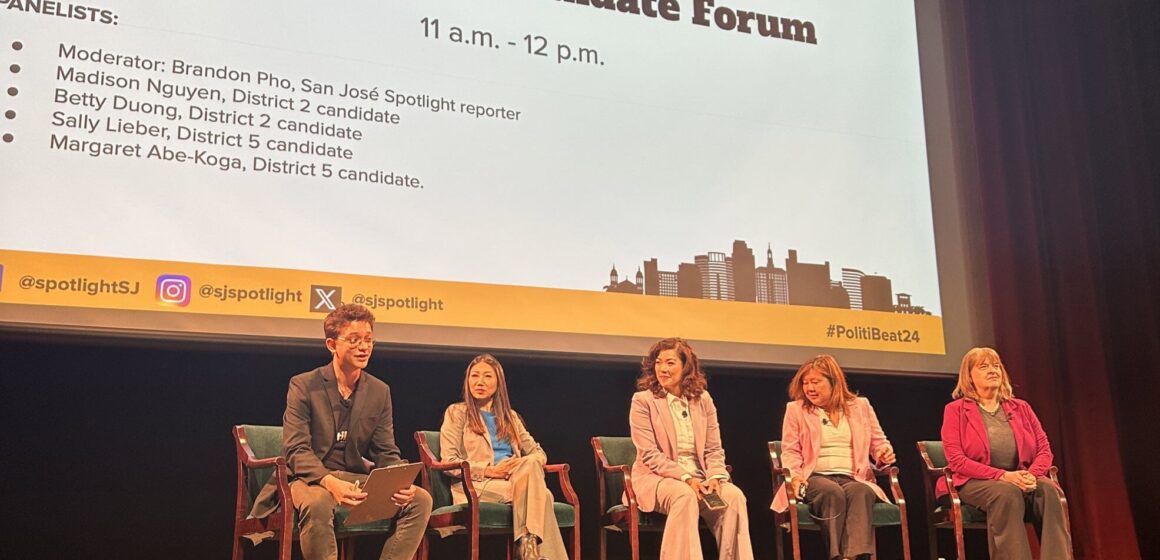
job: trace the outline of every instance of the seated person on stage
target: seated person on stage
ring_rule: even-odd
[[[638,392],[633,395],[630,413],[631,438],[638,452],[631,473],[640,511],[667,513],[660,551],[661,560],[701,560],[702,553],[698,529],[698,517],[704,518],[713,531],[721,560],[752,560],[753,554],[750,540],[745,496],[739,488],[732,484],[726,466],[715,404],[706,389],[707,381],[692,347],[683,339],[671,338],[656,342],[642,361],[641,374],[637,381]],[[716,493],[728,504],[724,509],[710,510],[703,497],[707,493]]]
[[[1014,397],[1009,377],[996,351],[990,348],[980,347],[969,350],[961,362],[958,384],[951,395],[958,398],[945,406],[941,434],[948,466],[953,472],[952,481],[962,501],[986,512],[988,546],[991,560],[1030,560],[1032,556],[1025,526],[1025,519],[1033,520],[1041,538],[1041,559],[1068,560],[1072,558],[1071,538],[1064,520],[1059,488],[1046,476],[1052,464],[1053,455],[1049,442],[1039,420],[1028,403]],[[949,491],[941,477],[936,492],[945,502]]]
[[[782,462],[791,471],[791,480],[776,490],[772,509],[781,513],[788,508],[788,492],[797,495],[801,486],[805,485],[804,500],[822,531],[828,559],[862,559],[872,557],[875,549],[872,521],[873,507],[876,501],[887,501],[885,493],[875,482],[870,463],[871,456],[881,464],[895,463],[895,455],[868,400],[850,391],[844,373],[832,356],[820,355],[802,365],[790,382],[789,393],[791,400],[787,405],[782,427]]]
[[[545,484],[544,466],[547,462],[546,454],[525,427],[519,415],[512,410],[502,366],[492,355],[485,354],[475,357],[468,365],[463,386],[463,402],[453,404],[446,410],[440,434],[441,462],[470,462],[473,486],[482,501],[508,503],[513,507],[513,528],[521,560],[567,560],[567,554],[554,512],[554,497]],[[455,503],[467,503],[462,484],[453,484],[452,490]],[[452,475],[462,475],[457,468]]]
[[[301,546],[305,560],[338,558],[333,524],[335,507],[357,505],[368,497],[354,482],[366,480],[369,472],[363,458],[380,467],[404,462],[395,443],[390,389],[387,385],[364,371],[374,347],[374,316],[362,305],[341,305],[327,316],[324,322],[325,342],[333,357],[331,363],[292,378],[289,385],[283,428],[283,447],[289,470],[291,495],[299,520]],[[409,560],[415,554],[426,528],[432,505],[431,497],[424,489],[411,485],[391,497],[401,508],[380,556],[382,560]],[[255,501],[250,517],[265,517],[277,507],[275,488],[269,483]]]

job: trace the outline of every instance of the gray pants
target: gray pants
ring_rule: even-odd
[[[300,480],[295,480],[290,487],[293,502],[299,516],[300,542],[304,560],[337,560],[337,545],[334,530],[334,515],[337,504],[331,493],[321,486],[308,484]],[[424,534],[432,508],[432,499],[426,490],[418,488],[412,502],[400,510],[395,519],[395,526],[385,543],[380,556],[380,560],[410,560],[415,554]],[[366,475],[334,472],[335,476],[345,480],[366,479]]]
[[[875,546],[872,522],[873,506],[877,499],[875,492],[867,485],[848,476],[814,474],[809,477],[805,498],[815,522],[819,525],[828,551],[827,558],[854,558],[860,555],[873,555]]]
[[[1041,560],[1069,560],[1073,559],[1070,534],[1064,524],[1059,489],[1048,479],[1040,477],[1036,489],[1031,492],[1025,493],[1015,485],[1001,480],[970,480],[957,490],[962,501],[984,511],[987,515],[988,543],[991,560],[1031,560],[1032,556],[1025,526],[1025,519],[1033,522],[1041,540]]]

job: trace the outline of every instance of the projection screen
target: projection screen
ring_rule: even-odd
[[[961,352],[986,333],[967,243],[942,25],[938,7],[880,1],[838,4],[784,0],[462,0],[320,3],[291,1],[167,3],[109,0],[97,5],[9,0],[0,16],[4,118],[0,122],[0,321],[7,330],[103,332],[123,335],[294,341],[319,339],[321,317],[340,302],[362,303],[376,312],[380,340],[416,348],[470,347],[601,357],[637,356],[656,338],[678,335],[694,340],[706,358],[723,363],[788,365],[820,352],[834,353],[851,368],[898,373],[951,373]]]

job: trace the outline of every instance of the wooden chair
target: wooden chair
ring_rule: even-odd
[[[290,495],[287,464],[282,452],[282,426],[237,425],[233,427],[237,456],[237,492],[234,525],[233,560],[242,560],[244,553],[242,541],[246,536],[259,533],[272,532],[280,547],[279,560],[290,560],[292,542],[298,538],[297,517]],[[334,526],[339,548],[340,559],[351,560],[354,552],[353,539],[360,536],[388,533],[393,527],[393,519],[350,527],[344,524],[349,511],[345,506],[336,509]],[[246,519],[257,495],[273,475],[277,482],[279,507],[264,519]]]
[[[964,529],[987,529],[985,512],[962,502],[957,491],[952,482],[952,472],[947,463],[942,441],[917,441],[916,445],[925,465],[925,489],[927,508],[927,520],[929,549],[931,558],[939,558],[938,551],[937,529],[946,529],[953,530],[956,542],[956,557],[961,560],[966,559],[964,536]],[[949,490],[948,505],[944,505],[938,501],[935,495],[935,485],[940,478],[944,479]],[[1060,486],[1060,496],[1065,526],[1069,528],[1069,517],[1066,499]],[[1033,551],[1036,551],[1038,542],[1033,527],[1029,527],[1028,531]],[[1052,466],[1047,476],[1059,486],[1057,467]]]
[[[502,535],[513,538],[513,508],[508,504],[481,502],[472,482],[470,464],[465,461],[459,463],[441,462],[440,435],[438,431],[416,431],[414,435],[424,467],[422,474],[422,485],[432,496],[433,508],[428,527],[428,532],[419,551],[420,560],[427,560],[430,534],[444,529],[454,530],[453,534],[467,533],[470,537],[470,559],[475,560],[479,559],[479,539],[481,535]],[[566,503],[555,502],[554,507],[557,523],[561,529],[572,528],[572,559],[577,560],[581,559],[580,512],[578,498],[571,484],[569,464],[549,464],[544,467],[545,473],[557,473]],[[468,500],[467,504],[454,504],[451,492],[452,484],[462,484]],[[446,474],[447,470],[462,469],[462,478],[458,480]],[[511,560],[514,541],[507,546],[507,558]]]
[[[910,550],[906,506],[906,501],[898,479],[899,468],[891,465],[873,471],[876,477],[887,479],[895,504],[875,502],[872,513],[872,526],[876,529],[883,527],[900,527],[904,560],[910,560]],[[798,501],[796,495],[789,496],[789,508],[784,512],[774,514],[776,527],[791,533],[793,560],[801,560],[800,531],[807,530],[820,532],[821,528],[811,516],[808,505]],[[768,446],[769,457],[775,492],[790,476],[790,470],[781,465],[781,441],[769,441]],[[784,560],[784,538],[781,530],[775,530],[775,538],[778,560]]]
[[[663,532],[666,518],[663,513],[639,511],[635,492],[632,486],[631,469],[636,457],[636,449],[630,437],[595,436],[591,438],[599,486],[601,520],[600,541],[600,560],[607,560],[607,532],[627,533],[633,560],[640,560],[639,535],[640,531]],[[628,505],[622,504],[622,494],[628,499]],[[698,526],[703,529],[707,527],[702,519]],[[726,469],[731,472],[731,466]]]

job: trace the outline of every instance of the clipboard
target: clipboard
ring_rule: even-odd
[[[397,514],[400,508],[393,502],[392,497],[396,492],[412,484],[422,466],[422,463],[406,463],[379,468],[372,470],[362,489],[369,495],[363,502],[351,508],[344,525],[349,526],[365,524],[393,517]]]

